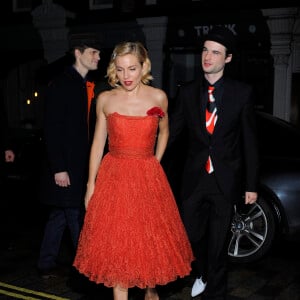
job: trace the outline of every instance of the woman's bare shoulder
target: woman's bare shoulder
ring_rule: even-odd
[[[116,96],[116,93],[115,89],[111,89],[113,90],[107,90],[103,91],[99,94],[97,98],[97,102],[105,103],[106,102],[109,100],[110,100]]]
[[[112,96],[114,93],[115,92],[113,88],[112,90],[106,90],[99,93],[98,98],[106,98]]]
[[[159,100],[160,99],[162,100],[167,98],[167,96],[165,92],[161,89],[156,87],[150,86],[148,86],[148,93],[149,93],[154,97]]]

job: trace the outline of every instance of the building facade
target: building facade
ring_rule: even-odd
[[[153,85],[165,89],[172,105],[172,100],[176,95],[177,86],[182,82],[191,80],[196,76],[200,66],[200,55],[199,42],[212,26],[223,24],[232,30],[238,41],[238,52],[229,72],[240,79],[250,83],[255,87],[257,98],[256,107],[299,126],[300,88],[300,43],[299,8],[293,7],[239,9],[238,12],[227,7],[213,12],[210,8],[203,7],[194,12],[186,8],[173,15],[166,13],[165,6],[154,1],[145,1],[142,8],[136,1],[127,1],[115,2],[90,0],[88,7],[80,8],[75,12],[65,5],[59,4],[49,0],[45,0],[26,13],[31,17],[27,21],[27,32],[24,36],[24,27],[18,34],[23,41],[21,49],[28,48],[22,56],[14,61],[13,65],[7,65],[1,74],[1,88],[4,102],[8,109],[10,123],[11,127],[26,126],[40,127],[42,123],[43,88],[48,78],[41,70],[50,69],[60,65],[68,48],[68,39],[70,34],[85,32],[95,32],[103,42],[102,60],[100,62],[100,70],[94,74],[96,82],[103,80],[110,53],[115,44],[123,40],[139,40],[146,44],[152,63]],[[11,55],[12,49],[17,53],[20,39],[0,51],[5,51]],[[17,30],[15,25],[9,24],[10,36]],[[160,10],[154,8],[160,6]]]

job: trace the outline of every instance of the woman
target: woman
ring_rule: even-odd
[[[137,287],[145,289],[145,300],[159,300],[158,294],[155,289],[155,285],[162,285],[190,274],[193,254],[170,187],[160,163],[166,147],[169,133],[167,112],[168,102],[166,94],[161,90],[150,86],[149,82],[153,79],[150,73],[151,65],[146,49],[140,42],[124,42],[117,45],[113,51],[107,71],[108,82],[114,89],[102,92],[97,98],[97,118],[94,137],[90,155],[89,174],[85,199],[86,215],[74,264],[77,269],[92,281],[113,288],[114,300],[128,300],[128,288]],[[109,151],[103,158],[104,148],[108,136]]]

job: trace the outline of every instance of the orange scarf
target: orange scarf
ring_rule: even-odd
[[[89,114],[92,100],[94,97],[94,91],[95,83],[93,82],[87,81],[86,84],[87,91],[88,107],[88,121],[89,119]]]

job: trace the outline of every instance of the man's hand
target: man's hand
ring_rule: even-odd
[[[69,172],[58,172],[60,173],[55,173],[54,177],[55,183],[59,186],[63,187],[67,187],[70,186],[71,182],[70,184],[70,179],[68,173]]]
[[[5,161],[8,162],[14,162],[15,156],[14,152],[11,150],[6,150],[5,153]]]
[[[256,202],[258,197],[258,194],[255,192],[245,192],[245,204],[252,204]]]

